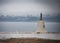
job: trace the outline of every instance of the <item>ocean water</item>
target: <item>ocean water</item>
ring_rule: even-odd
[[[47,39],[60,40],[60,34],[15,34],[9,33],[11,34],[0,34],[0,39],[4,39],[3,40],[5,39],[14,38],[40,38]]]
[[[37,23],[39,22],[0,22],[0,32],[17,32],[15,31],[24,32],[35,32],[37,28]],[[46,31],[49,32],[60,32],[60,23],[56,22],[45,22]]]

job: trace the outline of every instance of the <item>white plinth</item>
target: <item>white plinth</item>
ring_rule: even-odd
[[[39,21],[37,25],[37,29],[36,32],[45,33],[46,31],[44,21],[40,20],[42,21]]]

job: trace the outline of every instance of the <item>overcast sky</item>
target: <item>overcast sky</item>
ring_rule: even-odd
[[[0,16],[1,14],[6,15],[26,15],[30,14],[33,15],[39,15],[39,13],[43,12],[41,13],[46,14],[47,14],[60,13],[59,8],[60,10],[60,0],[0,0]]]

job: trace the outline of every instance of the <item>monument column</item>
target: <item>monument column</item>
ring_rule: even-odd
[[[42,13],[40,13],[40,19],[37,24],[37,28],[36,33],[38,34],[42,33],[46,33],[45,24],[43,20],[42,19]]]

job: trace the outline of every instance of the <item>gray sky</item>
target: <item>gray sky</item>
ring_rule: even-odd
[[[60,13],[59,11],[60,7],[60,0],[0,0],[0,13],[4,15],[29,15],[27,14],[35,15],[39,15],[40,12],[44,13],[42,14],[47,14]]]

